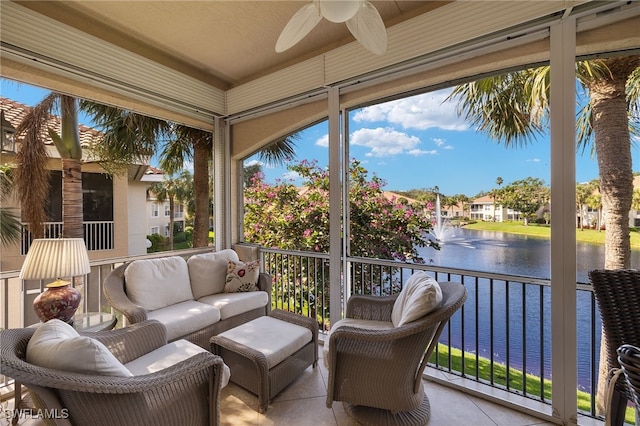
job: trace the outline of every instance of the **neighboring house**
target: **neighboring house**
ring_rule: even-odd
[[[79,131],[83,152],[83,206],[85,239],[91,260],[137,255],[146,253],[147,218],[136,213],[145,209],[146,191],[149,184],[142,179],[148,166],[143,164],[129,165],[126,175],[118,176],[109,175],[91,155],[90,146],[100,140],[102,136],[101,132],[80,124]],[[48,135],[44,134],[43,139],[49,151],[48,167],[51,171],[50,178],[51,187],[48,206],[49,220],[45,225],[45,235],[49,237],[57,237],[62,235],[62,187],[61,160]],[[30,236],[25,223],[21,241],[10,245],[3,245],[0,260],[0,271],[20,270],[30,243]],[[7,121],[16,129],[31,107],[0,97],[0,106]],[[0,164],[15,162],[15,153],[22,142],[18,136],[15,141],[15,147],[4,147],[0,155]],[[20,217],[21,213],[18,198],[9,199],[7,207],[13,207]],[[60,132],[60,117],[52,117],[50,127]]]
[[[638,228],[640,225],[640,210],[637,210],[632,207],[629,214],[629,226]],[[640,175],[636,175],[638,176],[634,176],[633,183],[634,192],[640,188]]]
[[[159,234],[165,237],[169,236],[170,209],[169,205],[169,201],[159,202],[151,190],[147,190],[146,202],[147,234]],[[180,231],[184,230],[185,224],[185,207],[181,204],[175,201],[174,206],[174,233]],[[147,182],[149,186],[154,183],[163,181],[164,175],[163,171],[154,167],[149,167],[142,179],[143,182]]]
[[[516,220],[520,219],[520,214],[510,209],[506,209],[491,196],[487,195],[472,200],[470,206],[470,218],[476,220],[501,222],[507,220]]]
[[[577,213],[577,224],[579,225],[583,215],[585,220],[585,227],[589,227],[593,228],[595,224],[600,223],[602,227],[604,223],[604,214],[600,209],[587,206],[584,207],[584,213],[580,212],[577,205],[576,215]],[[632,206],[629,212],[629,226],[637,228],[640,227],[640,210],[634,209]],[[633,177],[633,191],[640,190],[640,174]],[[603,214],[599,221],[598,220],[598,214]],[[597,188],[593,193],[598,194]]]

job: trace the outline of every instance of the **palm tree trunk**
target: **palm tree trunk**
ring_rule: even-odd
[[[63,238],[84,238],[83,225],[83,210],[82,183],[81,160],[70,159],[62,159],[62,200]]]
[[[588,84],[591,95],[595,145],[600,175],[600,187],[605,225],[605,269],[629,268],[630,263],[630,235],[628,215],[631,207],[633,191],[632,182],[633,178],[630,140],[625,87],[628,77],[633,70],[640,65],[640,55],[620,58],[613,58],[606,61],[611,71],[609,78],[601,78]],[[600,363],[596,404],[596,411],[601,414],[605,413],[605,396],[609,372],[604,351],[606,345],[602,342],[600,353]],[[606,336],[603,331],[601,341],[605,342]]]
[[[211,150],[206,144],[199,142],[194,145],[194,173],[193,171],[195,205],[194,220],[193,247],[206,247],[209,243],[209,219],[211,206],[209,200],[209,160],[211,156]]]

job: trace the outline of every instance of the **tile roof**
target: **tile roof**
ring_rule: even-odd
[[[24,118],[33,108],[23,104],[4,97],[0,97],[0,107],[4,112],[5,117],[11,124],[16,129]],[[79,127],[80,142],[83,147],[89,147],[101,140],[103,133],[90,127],[81,124]],[[53,129],[59,134],[61,125],[60,117],[52,114],[49,127]],[[45,131],[40,135],[45,144],[50,145],[54,145],[48,133]],[[22,139],[18,134],[15,142],[20,143]]]

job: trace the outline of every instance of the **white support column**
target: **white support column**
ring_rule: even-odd
[[[576,157],[575,126],[576,84],[575,75],[576,29],[575,18],[569,17],[551,25],[550,57],[551,157],[551,201],[552,215],[551,238],[551,281],[552,385],[552,402],[553,416],[566,425],[577,425],[577,399],[576,394],[577,382],[576,303],[576,236],[575,217]]]
[[[341,154],[339,88],[329,88],[328,95],[329,129],[329,202],[330,215],[329,242],[330,268],[329,272],[330,288],[330,316],[332,323],[342,318],[342,262],[342,245],[341,238],[342,232],[341,207],[342,197]]]
[[[228,136],[224,130],[221,118],[217,117],[214,120],[213,145],[213,171],[214,193],[213,205],[214,219],[214,245],[216,251],[230,247],[231,242],[229,242],[231,218],[229,196],[230,198],[230,178],[226,178],[230,173],[230,151],[227,147]]]

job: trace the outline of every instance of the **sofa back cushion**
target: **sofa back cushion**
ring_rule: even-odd
[[[187,264],[183,257],[176,256],[163,258],[138,260],[132,262],[125,270],[125,288],[130,300],[148,311],[158,309],[181,302],[193,299]]]
[[[27,346],[26,361],[35,365],[56,370],[94,375],[101,375],[127,377],[133,376],[101,342],[86,336],[80,336],[76,330],[68,324],[57,319],[52,319],[39,326],[32,336]]]
[[[228,261],[239,261],[237,253],[231,249],[226,249],[217,252],[207,253],[192,256],[187,261],[189,275],[194,299],[197,300],[202,297],[223,292],[225,287]]]
[[[397,327],[416,320],[422,317],[438,307],[443,298],[440,286],[433,278],[423,271],[416,271],[409,279],[394,303],[391,320],[394,326]]]

